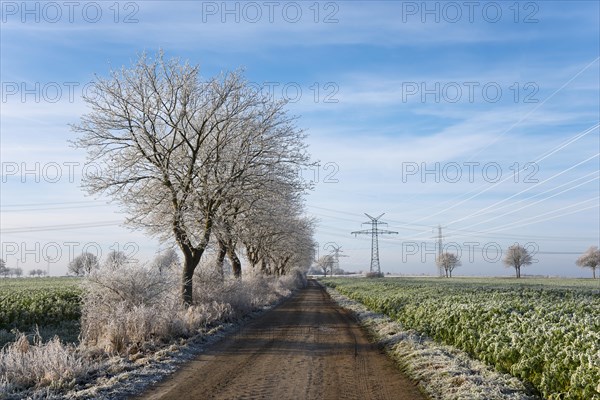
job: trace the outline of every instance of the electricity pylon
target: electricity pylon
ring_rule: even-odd
[[[438,224],[438,234],[435,238],[434,236],[433,239],[437,239],[437,254],[438,252],[437,258],[438,260],[441,255],[443,251],[443,243],[442,226]],[[445,275],[444,269],[442,266],[438,266],[438,273],[440,277],[444,277]]]
[[[364,230],[352,232],[355,236],[359,234],[371,234],[372,236],[371,258],[370,273],[376,272],[381,276],[381,271],[379,258],[378,241],[378,236],[384,234],[398,234],[398,232],[391,231],[385,230],[380,230],[377,225],[387,225],[387,223],[381,222],[378,220],[386,213],[382,213],[382,214],[375,218],[366,213],[364,214],[372,220],[362,224],[371,224],[371,229]]]
[[[331,253],[333,257],[333,270],[339,269],[339,257],[349,257],[346,255],[339,254],[343,252],[341,249],[341,246],[339,246],[331,245],[332,251],[331,249]],[[333,276],[333,272],[332,270],[332,274]]]

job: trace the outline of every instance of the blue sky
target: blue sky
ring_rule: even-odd
[[[306,178],[315,180],[315,190],[306,197],[307,213],[319,220],[315,237],[322,255],[333,242],[349,257],[341,259],[343,269],[356,271],[369,269],[371,237],[353,237],[349,232],[366,228],[364,211],[375,216],[384,212],[388,229],[399,232],[380,239],[381,268],[386,272],[409,274],[435,274],[434,247],[439,224],[449,250],[461,249],[463,266],[456,273],[467,275],[510,275],[495,254],[515,242],[528,243],[537,261],[524,273],[569,276],[592,275],[574,265],[577,254],[600,241],[599,131],[600,109],[600,9],[597,1],[471,2],[342,1],[334,2],[194,2],[190,1],[84,2],[5,2],[1,5],[1,203],[2,255],[12,267],[49,268],[52,274],[63,274],[70,257],[85,249],[105,254],[112,249],[123,250],[141,260],[152,258],[164,245],[120,225],[125,217],[104,199],[86,197],[78,186],[86,155],[67,144],[73,136],[67,124],[76,122],[86,108],[79,97],[92,77],[129,64],[142,52],[165,51],[166,55],[199,64],[204,77],[243,67],[249,81],[289,101],[289,112],[299,116],[298,125],[306,131],[313,159],[321,161],[318,171],[301,171]]]

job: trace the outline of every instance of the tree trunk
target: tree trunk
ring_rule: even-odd
[[[194,249],[184,244],[179,244],[184,254],[184,263],[182,275],[182,286],[181,291],[183,303],[188,306],[193,305],[193,275],[203,253],[204,249]]]
[[[521,277],[520,270],[520,266],[515,266],[516,274],[516,278],[520,278]]]
[[[248,261],[249,261],[252,268],[253,269],[257,266],[260,260],[260,253],[256,250],[250,246],[246,246],[246,253]]]
[[[241,262],[234,250],[233,246],[229,246],[227,249],[227,254],[230,261],[231,261],[233,273],[235,278],[241,278],[242,272],[241,266]]]
[[[212,228],[212,220],[208,219],[205,224],[202,238],[199,244],[195,247],[192,246],[187,236],[181,228],[177,221],[174,221],[173,228],[176,240],[180,248],[184,254],[184,263],[182,275],[182,289],[181,287],[182,300],[185,305],[190,306],[193,304],[193,276],[195,269],[199,263],[203,253],[208,245]]]
[[[261,270],[264,274],[268,274],[268,267],[267,262],[265,258],[264,257],[261,261]]]
[[[219,248],[217,256],[217,268],[221,278],[221,280],[224,280],[224,274],[223,265],[227,250],[225,243],[220,240],[218,241],[219,245]]]
[[[592,268],[593,274],[593,279],[596,279],[596,267],[594,267]]]
[[[188,306],[192,305],[193,299],[193,290],[192,282],[194,270],[198,263],[189,251],[189,257],[186,251],[182,277],[182,299],[184,303]]]

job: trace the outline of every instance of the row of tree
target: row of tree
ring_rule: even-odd
[[[175,242],[183,254],[182,296],[187,305],[192,303],[192,277],[205,251],[212,245],[216,250],[218,263],[229,258],[235,277],[242,274],[240,255],[243,251],[250,265],[268,274],[284,274],[294,267],[309,268],[314,256],[313,222],[303,216],[303,194],[310,188],[296,171],[311,166],[303,132],[295,126],[295,119],[285,112],[285,102],[268,97],[253,88],[239,72],[225,73],[207,80],[201,79],[198,66],[182,64],[177,60],[166,60],[161,52],[153,60],[144,53],[133,67],[112,71],[108,78],[96,78],[91,92],[84,99],[90,109],[73,128],[78,135],[75,146],[86,150],[90,161],[99,166],[98,170],[84,177],[84,187],[91,194],[106,194],[125,209],[128,215],[127,224],[140,228],[166,242]]]
[[[2,259],[0,259],[0,277],[6,278],[9,277],[11,278],[14,277],[20,278],[23,274],[23,269],[19,267],[11,268],[6,266],[6,262]],[[33,269],[29,271],[29,276],[42,276],[47,274],[46,270],[40,269]]]
[[[515,268],[516,278],[521,278],[521,267],[533,264],[532,256],[527,249],[522,246],[516,244],[509,247],[503,259],[505,266]],[[594,280],[596,277],[596,268],[600,268],[600,251],[597,246],[591,246],[588,250],[581,255],[576,261],[576,265],[582,267],[591,269]],[[444,252],[437,257],[436,262],[438,266],[444,270],[446,277],[451,277],[454,269],[461,265],[460,259],[455,254],[448,252]]]
[[[517,278],[521,277],[521,267],[532,264],[532,257],[524,247],[517,244],[509,247],[503,261],[507,267],[515,268]],[[73,259],[68,266],[69,273],[79,276],[87,275],[101,266],[99,260],[94,254],[86,252]],[[313,274],[334,275],[342,275],[348,273],[338,266],[333,255],[324,255],[319,258],[308,272]],[[591,269],[593,278],[596,279],[596,269],[600,267],[600,251],[597,246],[591,246],[575,261],[578,266]],[[179,266],[180,262],[178,254],[172,249],[168,249],[163,253],[157,255],[150,265],[161,273],[171,268]],[[460,259],[455,254],[448,252],[443,252],[436,260],[437,265],[443,269],[446,277],[452,277],[452,271],[461,265]],[[105,267],[116,269],[129,261],[123,252],[113,251],[108,254],[104,262]],[[0,258],[0,276],[7,277],[20,277],[23,273],[22,268],[7,268],[4,260]],[[40,276],[45,275],[45,270],[35,269],[28,273],[33,276]],[[220,262],[222,267],[224,256],[220,253],[221,257]]]

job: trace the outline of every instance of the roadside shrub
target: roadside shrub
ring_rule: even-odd
[[[147,341],[156,341],[165,340],[173,336],[190,334],[202,324],[202,318],[190,318],[190,312],[179,302],[176,274],[169,272],[162,272],[138,264],[128,263],[118,269],[102,268],[92,273],[84,284],[84,294],[82,300],[81,340],[84,345],[91,347],[97,347],[107,352],[127,352]]]
[[[228,305],[232,314],[244,314],[252,310],[252,301],[251,296],[244,284],[242,280],[229,276],[224,276],[215,268],[215,263],[211,258],[197,266],[194,276],[193,291],[194,305],[204,305],[214,303]]]
[[[307,287],[307,280],[306,273],[301,270],[297,268],[293,268],[289,273],[285,275],[280,278],[280,282],[286,287],[291,290],[301,288]]]
[[[98,366],[81,354],[80,350],[72,345],[62,345],[58,336],[44,344],[39,334],[35,336],[32,345],[24,333],[19,333],[16,340],[0,350],[0,399],[3,393],[9,393],[23,388],[48,386],[55,388],[69,388],[79,379],[98,367]]]
[[[106,354],[133,355],[159,345],[169,343],[170,339],[195,335],[216,322],[227,321],[274,302],[307,282],[301,271],[293,271],[281,278],[266,276],[259,272],[245,271],[243,279],[224,276],[214,268],[214,264],[208,260],[198,268],[194,283],[194,304],[187,308],[180,300],[180,271],[166,271],[131,263],[126,264],[117,269],[102,267],[89,275],[82,284],[81,325],[80,342],[78,346],[61,344],[58,336],[43,344],[42,337],[38,332],[31,344],[23,333],[17,339],[0,350],[0,399],[34,388],[41,391],[57,389],[62,390],[74,387],[87,377],[106,367],[110,361],[105,358]]]
[[[174,337],[191,336],[217,321],[227,321],[277,301],[280,297],[289,295],[292,290],[306,284],[306,278],[301,271],[291,271],[289,275],[279,278],[265,275],[259,272],[247,271],[242,279],[224,276],[215,268],[214,261],[208,259],[198,266],[194,279],[194,304],[188,308],[180,302],[179,275],[174,271],[162,271],[131,263],[118,269],[102,268],[92,273],[84,283],[84,293],[82,298],[81,341],[84,345],[110,353],[135,353],[145,342],[164,342]]]

